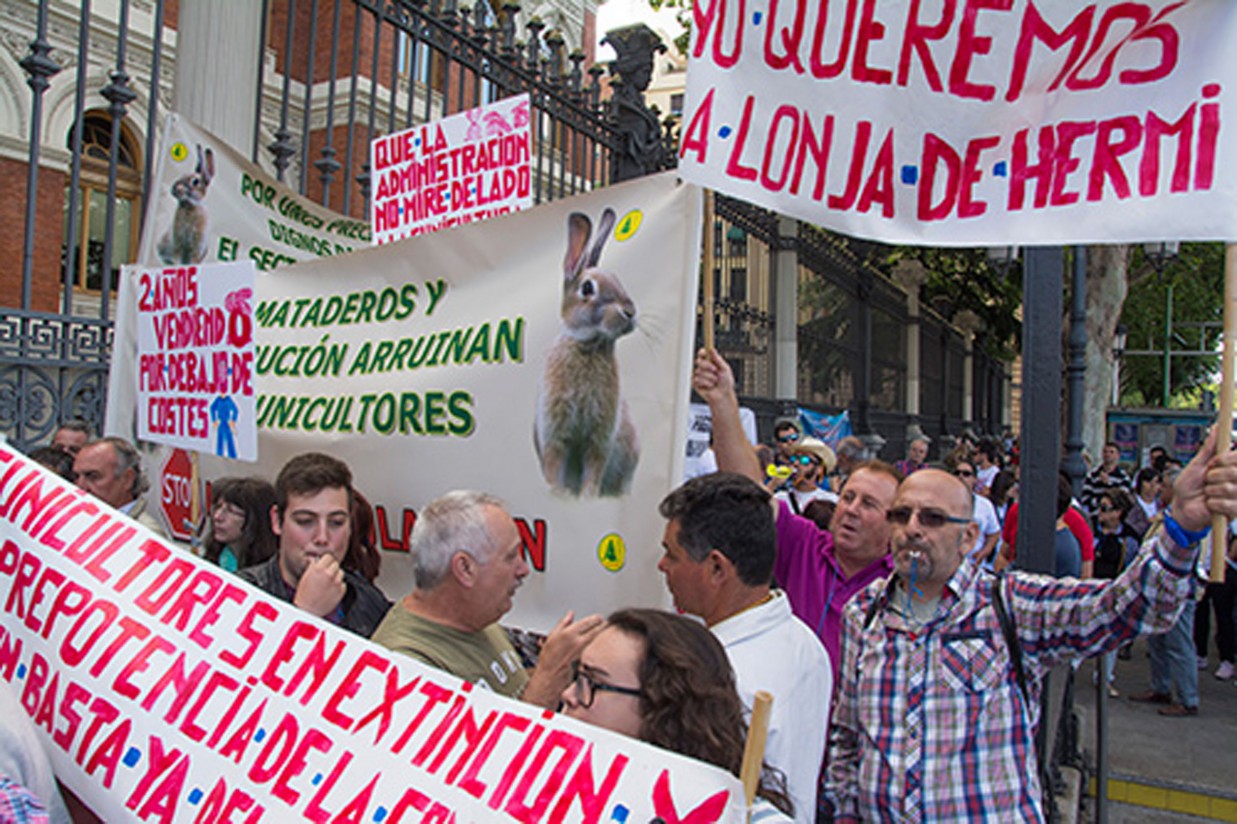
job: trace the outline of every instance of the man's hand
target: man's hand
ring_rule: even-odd
[[[557,708],[561,694],[570,681],[572,663],[578,660],[582,651],[605,627],[605,620],[599,615],[591,615],[574,622],[574,613],[569,611],[549,633],[542,647],[535,670],[530,675],[530,680],[522,696],[524,701],[551,709]]]
[[[1211,524],[1213,515],[1222,515],[1231,520],[1237,515],[1237,452],[1230,451],[1216,455],[1216,431],[1213,427],[1206,440],[1194,457],[1176,479],[1173,486],[1172,517],[1187,531],[1201,531]]]
[[[293,602],[298,608],[320,617],[325,617],[335,610],[346,593],[343,572],[335,558],[329,555],[323,555],[314,560],[306,569],[299,581]]]
[[[737,408],[737,400],[733,373],[729,365],[715,349],[702,349],[698,351],[695,359],[692,380],[692,387],[712,408],[715,403],[733,403]]]

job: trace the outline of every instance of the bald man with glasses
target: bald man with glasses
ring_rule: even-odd
[[[1114,581],[1061,579],[1018,573],[997,577],[983,572],[970,554],[979,530],[973,519],[973,492],[964,479],[937,469],[920,470],[903,481],[886,516],[890,525],[894,572],[888,580],[873,583],[847,605],[825,788],[825,805],[838,821],[1045,820],[1034,738],[1043,676],[1059,662],[1111,652],[1136,635],[1168,631],[1190,594],[1192,570],[1214,514],[1237,515],[1237,451],[1216,456],[1214,433],[1174,484],[1175,499],[1160,534],[1148,540],[1135,561]]]

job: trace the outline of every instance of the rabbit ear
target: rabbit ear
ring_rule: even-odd
[[[614,210],[607,207],[600,218],[595,242],[589,253],[587,265],[594,268],[598,264],[603,247],[608,239],[616,221],[616,216]]]
[[[567,280],[572,280],[582,271],[585,265],[585,252],[591,233],[591,221],[585,214],[574,212],[568,217],[568,240],[567,249],[564,259],[564,275]]]
[[[214,172],[213,153],[211,149],[207,148],[204,153],[205,161],[205,168],[203,174],[204,178],[208,183],[212,177],[213,179]]]

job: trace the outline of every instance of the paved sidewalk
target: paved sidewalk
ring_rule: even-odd
[[[1237,821],[1237,684],[1215,680],[1213,673],[1218,664],[1213,650],[1207,671],[1199,671],[1200,712],[1196,717],[1166,718],[1157,714],[1157,706],[1130,702],[1125,696],[1149,689],[1149,665],[1144,638],[1135,643],[1131,661],[1117,661],[1115,684],[1122,697],[1108,700],[1109,798],[1122,803],[1109,805],[1109,822],[1144,822]],[[1095,668],[1090,661],[1079,672],[1076,693],[1077,705],[1083,709],[1082,740],[1090,763],[1095,762],[1095,690],[1092,679]],[[1086,800],[1089,815],[1094,809],[1094,797]]]

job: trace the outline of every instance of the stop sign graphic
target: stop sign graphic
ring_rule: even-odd
[[[177,539],[187,541],[192,539],[196,513],[193,512],[194,490],[193,468],[189,454],[186,450],[178,448],[172,450],[163,466],[161,475],[160,498],[160,508],[169,526],[171,534]]]

